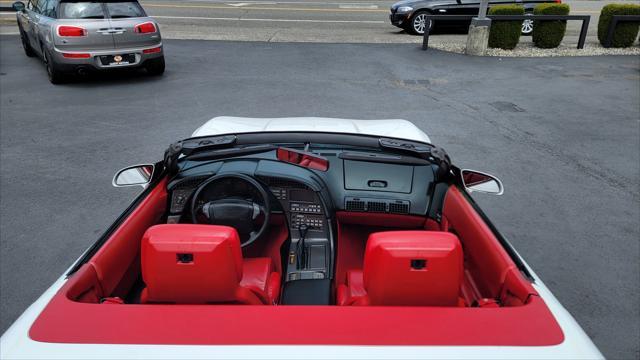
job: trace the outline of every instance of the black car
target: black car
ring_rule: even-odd
[[[422,35],[428,26],[430,32],[433,26],[433,21],[427,20],[427,15],[477,15],[479,11],[480,0],[403,0],[392,5],[390,9],[391,13],[390,18],[392,24],[405,30],[409,33],[418,35]],[[493,5],[515,4],[522,5],[525,10],[525,14],[533,14],[533,9],[537,4],[554,2],[559,4],[561,0],[489,0],[489,8]],[[533,20],[524,20],[522,27],[522,34],[529,35],[533,32]],[[458,26],[469,23],[469,21],[463,22],[446,21],[439,20],[437,25],[456,25]]]

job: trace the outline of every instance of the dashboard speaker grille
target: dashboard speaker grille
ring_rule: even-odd
[[[365,203],[364,201],[356,200],[347,200],[345,205],[345,209],[349,211],[365,211]]]
[[[349,197],[345,199],[345,205],[344,209],[347,211],[366,212],[387,213],[406,214],[410,214],[410,202],[403,200],[386,199],[366,198],[361,198]]]
[[[409,212],[409,205],[408,203],[400,202],[391,202],[393,203],[389,203],[389,212],[394,213],[404,214],[408,214]]]
[[[386,203],[384,202],[377,202],[371,201],[367,202],[367,211],[370,212],[386,212]]]
[[[293,181],[287,179],[272,177],[260,176],[259,178],[267,185],[270,187],[283,188],[309,189],[307,186],[301,183]]]

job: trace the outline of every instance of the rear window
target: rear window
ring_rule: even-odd
[[[142,8],[137,1],[109,1],[105,2],[85,1],[71,1],[67,2],[61,2],[58,17],[64,19],[103,19],[107,17],[114,18],[119,18],[142,17],[146,16]],[[105,6],[107,12],[105,14]]]
[[[95,2],[64,2],[59,4],[58,17],[62,19],[105,19],[105,14],[101,3]]]
[[[138,17],[142,17],[146,16],[143,10],[140,5],[136,2],[107,2],[106,5],[109,14],[111,18],[119,18]]]

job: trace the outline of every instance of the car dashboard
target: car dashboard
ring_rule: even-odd
[[[373,152],[332,149],[328,150],[315,150],[314,153],[327,159],[330,165],[327,171],[314,170],[284,162],[278,160],[274,151],[212,161],[191,162],[186,161],[181,165],[182,170],[168,183],[170,205],[167,223],[192,223],[189,208],[192,196],[198,185],[215,175],[230,173],[241,173],[257,180],[269,191],[271,214],[280,214],[284,217],[289,234],[288,251],[282,250],[285,292],[287,284],[301,280],[312,281],[323,280],[326,287],[334,275],[336,240],[335,218],[337,212],[381,213],[423,216],[427,213],[434,180],[435,169],[429,162],[419,159]],[[229,178],[223,189],[249,198],[254,196],[253,189]],[[301,243],[304,251],[298,251]],[[224,196],[224,190],[220,190],[220,195]]]

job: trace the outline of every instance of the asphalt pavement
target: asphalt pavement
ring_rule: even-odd
[[[50,85],[40,60],[25,57],[17,36],[0,36],[0,331],[4,331],[122,212],[138,190],[111,188],[111,177],[120,167],[159,160],[168,144],[189,134],[208,119],[222,115],[257,117],[312,116],[366,119],[407,118],[429,134],[432,140],[446,149],[458,166],[493,173],[502,179],[507,191],[502,197],[474,196],[500,229],[609,358],[638,358],[639,353],[640,215],[640,57],[513,58],[477,58],[435,51],[423,52],[414,44],[314,44],[166,40],[167,71],[162,78],[150,78],[140,74],[111,75],[59,86]]]

